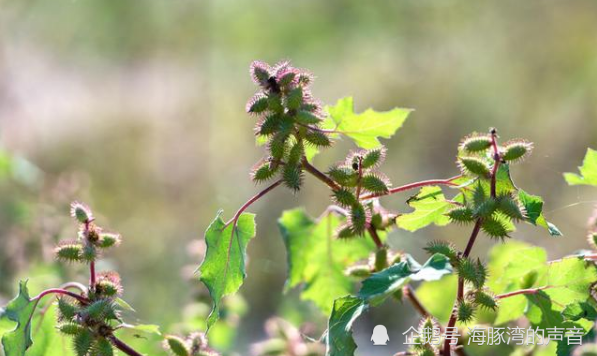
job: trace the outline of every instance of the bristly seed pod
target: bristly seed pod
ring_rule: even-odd
[[[451,210],[447,213],[447,216],[454,222],[464,224],[469,223],[475,220],[472,210],[466,207],[458,207]]]
[[[389,183],[386,178],[378,174],[371,173],[362,177],[361,182],[362,187],[368,191],[378,194],[384,194],[388,193],[389,189],[388,190]]]
[[[498,202],[496,199],[490,198],[475,207],[474,214],[475,217],[482,217],[484,218],[489,217],[497,210],[498,206]]]
[[[93,216],[91,210],[84,204],[76,201],[71,204],[71,211],[70,209],[71,216],[77,220],[82,223],[86,223],[91,221],[93,220]]]
[[[264,161],[266,162],[261,162],[252,170],[251,177],[252,180],[257,183],[269,180],[274,176],[277,171],[278,166],[272,168],[270,162]]]
[[[83,329],[79,334],[75,335],[73,341],[75,352],[78,356],[83,356],[87,355],[91,348],[93,340],[93,336],[91,332],[87,329]]]
[[[501,158],[506,161],[517,161],[521,160],[531,151],[533,147],[532,143],[524,140],[515,140],[509,142],[504,145],[503,152]]]
[[[447,241],[442,241],[436,240],[431,242],[424,248],[428,253],[432,255],[438,253],[446,256],[451,260],[456,259],[457,253],[454,245]]]
[[[57,327],[57,329],[62,333],[68,335],[77,335],[82,332],[83,332],[84,328],[80,325],[75,323],[69,322],[61,324],[60,323]]]
[[[283,168],[282,177],[284,184],[295,192],[299,190],[302,184],[302,180],[303,174],[301,168],[297,166],[285,165]]]
[[[348,224],[344,224],[344,225],[339,226],[336,231],[336,234],[337,238],[342,239],[347,239],[355,237],[356,235]]]
[[[260,93],[258,93],[247,102],[246,109],[247,113],[256,114],[262,113],[263,112],[267,110],[269,105],[268,100],[268,98],[264,95]]]
[[[354,187],[357,183],[357,179],[358,175],[355,171],[348,167],[342,166],[337,166],[329,169],[328,174],[335,182],[342,186],[349,187]]]
[[[483,151],[491,147],[492,143],[491,137],[484,135],[480,135],[474,134],[471,136],[467,137],[461,142],[460,147],[463,150],[469,152],[478,152]]]
[[[349,218],[348,216],[349,224],[354,234],[358,235],[362,235],[365,231],[369,222],[370,217],[365,209],[362,204],[356,204],[351,208]]]
[[[502,220],[495,219],[492,217],[484,218],[481,226],[483,231],[489,236],[493,238],[504,239],[502,238],[508,237],[508,235],[511,231]]]
[[[384,161],[386,153],[386,148],[382,146],[379,148],[361,152],[360,155],[363,157],[362,162],[362,168],[366,169],[378,167]]]
[[[474,297],[475,303],[476,303],[480,306],[489,310],[496,310],[498,306],[496,301],[493,296],[483,291],[476,291]]]
[[[303,99],[303,91],[301,87],[298,87],[290,91],[286,97],[286,107],[290,110],[295,110],[299,109],[302,103]]]
[[[508,196],[500,196],[497,200],[497,210],[510,218],[514,220],[521,220],[525,219],[525,214],[524,207],[520,205],[517,201],[512,198]]]
[[[250,70],[251,76],[254,82],[258,85],[264,88],[267,84],[268,80],[270,77],[270,71],[271,69],[268,64],[260,61],[255,61],[251,63]]]
[[[99,241],[97,242],[97,246],[101,248],[108,248],[110,247],[119,245],[121,241],[121,236],[119,235],[120,234],[103,232],[99,234]]]
[[[489,177],[490,173],[490,168],[488,164],[482,159],[475,157],[459,157],[459,165],[461,169],[464,174],[471,174],[479,176],[485,178]]]
[[[81,261],[83,253],[83,246],[80,244],[74,242],[64,241],[55,250],[56,255],[58,259],[68,262],[74,262]]]
[[[189,346],[186,341],[181,338],[177,336],[171,335],[166,335],[164,342],[164,348],[170,351],[176,356],[190,356]]]
[[[308,130],[305,134],[305,140],[317,147],[328,147],[332,144],[327,134],[323,132],[312,130]]]
[[[357,200],[355,196],[352,192],[347,189],[343,188],[332,191],[334,192],[333,193],[333,197],[335,201],[336,201],[338,205],[346,207],[349,207],[357,203]]]
[[[296,115],[295,118],[297,122],[304,125],[308,125],[317,124],[321,122],[321,121],[322,120],[312,113],[308,111],[303,110],[299,110]]]
[[[475,310],[475,306],[471,303],[467,301],[463,300],[460,300],[458,304],[457,315],[457,320],[462,323],[466,324],[472,321],[474,317]]]

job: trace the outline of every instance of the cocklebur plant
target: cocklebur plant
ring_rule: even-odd
[[[222,298],[238,291],[245,278],[245,256],[248,243],[255,237],[255,216],[245,212],[249,206],[283,184],[296,193],[304,182],[304,175],[309,174],[329,187],[331,204],[317,220],[300,208],[282,213],[279,224],[288,255],[288,278],[286,289],[303,286],[301,297],[314,303],[325,313],[330,315],[328,329],[322,338],[329,355],[353,355],[356,349],[351,332],[352,325],[359,316],[388,297],[409,300],[425,320],[435,320],[429,306],[422,303],[410,282],[443,283],[455,274],[455,296],[451,310],[437,312],[446,314],[440,327],[444,331],[479,322],[484,314],[500,315],[502,301],[523,296],[529,299],[529,311],[518,314],[517,319],[526,316],[533,326],[545,318],[569,325],[581,324],[588,333],[587,323],[560,319],[560,310],[547,310],[540,302],[545,299],[559,306],[566,287],[562,282],[546,284],[552,280],[544,272],[556,269],[565,274],[574,272],[583,275],[582,282],[571,282],[580,293],[566,298],[585,303],[589,297],[590,283],[597,281],[596,269],[582,261],[564,259],[546,266],[539,256],[529,275],[517,275],[506,291],[496,280],[495,261],[486,262],[471,254],[477,236],[484,235],[498,242],[508,241],[520,221],[545,228],[551,236],[561,236],[559,229],[547,221],[542,212],[543,200],[517,187],[510,178],[510,168],[528,157],[534,146],[521,138],[500,143],[497,130],[469,135],[458,145],[457,164],[461,174],[451,178],[426,180],[394,187],[378,169],[388,153],[378,139],[392,137],[411,112],[407,109],[394,109],[383,113],[369,109],[359,114],[354,111],[352,98],[340,99],[336,105],[322,108],[307,89],[312,79],[286,62],[271,67],[261,62],[254,62],[250,72],[260,91],[247,105],[247,112],[257,116],[257,144],[266,144],[266,156],[253,170],[252,177],[255,182],[274,181],[248,201],[225,223],[220,212],[205,233],[207,252],[200,269],[200,279],[209,289],[213,302],[212,312],[208,318],[208,328],[217,321]],[[451,223],[473,226],[467,247],[462,252],[450,241],[432,241],[426,249],[432,256],[423,264],[417,263],[409,254],[391,250],[386,242],[387,233],[396,228],[413,232],[429,225],[445,226]],[[343,161],[323,171],[314,166],[313,161],[320,148],[327,147],[343,136],[351,138],[358,147]],[[461,339],[442,337],[442,346],[428,344],[408,354],[420,355],[466,353]],[[415,210],[406,214],[383,208],[379,198],[413,189],[421,190],[406,203]],[[504,249],[527,248],[524,244],[506,243]],[[355,281],[361,281],[359,293],[354,293]],[[449,199],[444,193],[445,188],[454,193]],[[307,135],[317,135],[318,140],[308,139]],[[541,255],[542,248],[533,252]]]
[[[9,303],[0,313],[0,318],[16,322],[16,327],[2,336],[2,345],[6,356],[22,356],[32,345],[32,322],[39,303],[45,296],[56,295],[56,329],[66,337],[71,339],[73,353],[78,356],[110,356],[115,354],[117,349],[128,355],[135,356],[141,355],[114,334],[120,329],[132,329],[140,331],[159,333],[156,325],[131,325],[123,321],[122,312],[131,308],[121,297],[123,290],[119,274],[113,271],[96,272],[96,262],[107,250],[120,244],[122,238],[119,234],[105,231],[97,224],[90,208],[83,203],[75,202],[71,204],[71,215],[78,224],[77,239],[61,241],[54,251],[59,261],[71,264],[76,263],[87,264],[89,271],[89,282],[88,286],[75,282],[66,283],[62,287],[44,290],[36,297],[30,299],[26,281],[21,281],[19,295]],[[42,319],[50,306],[39,312]],[[52,337],[46,334],[46,338]]]

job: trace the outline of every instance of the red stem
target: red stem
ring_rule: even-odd
[[[107,336],[107,337],[111,342],[114,346],[126,354],[132,356],[143,356],[143,355],[135,350],[124,342],[119,339],[116,336],[112,335]]]
[[[529,289],[524,289],[506,293],[498,295],[494,298],[498,299],[502,299],[511,297],[519,295],[534,294],[538,293],[539,291],[551,288],[553,288],[553,286],[544,286],[542,287],[535,288]]]
[[[232,223],[236,223],[236,222],[240,216],[249,206],[274,189],[282,183],[283,181],[280,179],[260,192],[258,193],[246,202],[235,214],[231,220],[226,223],[224,228],[228,226]]]
[[[371,226],[369,226],[368,229],[369,234],[371,235],[372,239],[375,243],[377,248],[380,249],[384,247],[384,246],[375,228]]]
[[[480,219],[477,219],[472,232],[471,235],[464,252],[463,255],[465,258],[469,256],[471,252],[477,236],[480,230],[482,223],[482,219],[478,218]]]
[[[388,192],[384,193],[374,193],[370,194],[360,197],[361,200],[365,200],[369,199],[393,194],[417,188],[426,186],[435,185],[439,185],[458,186],[458,184],[452,182],[461,177],[461,175],[446,179],[438,179],[421,181],[408,184],[388,190]]]
[[[31,299],[37,301],[44,297],[45,296],[51,294],[55,294],[66,295],[75,299],[84,304],[88,303],[88,299],[85,297],[75,293],[66,290],[61,288],[52,288],[54,289],[49,289],[45,290],[42,292],[37,296]]]
[[[318,179],[323,182],[327,185],[333,190],[341,189],[340,188],[340,186],[325,174],[320,171],[315,167],[310,164],[304,156],[302,160],[302,165],[304,169]]]

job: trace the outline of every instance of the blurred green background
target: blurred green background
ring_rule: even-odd
[[[538,229],[522,228],[513,237],[545,247],[554,258],[585,247],[585,225],[597,193],[587,188],[567,188],[561,173],[576,170],[588,145],[597,148],[597,2],[591,0],[470,2],[465,0],[293,1],[254,0],[250,1],[3,0],[0,4],[0,143],[3,151],[0,167],[0,302],[13,295],[18,277],[35,274],[52,261],[52,247],[59,238],[73,238],[76,227],[68,218],[68,202],[77,199],[92,205],[100,224],[122,233],[124,242],[100,268],[116,268],[122,273],[126,299],[136,308],[139,321],[161,324],[166,331],[183,318],[185,307],[201,289],[197,276],[189,277],[201,261],[199,238],[220,207],[230,215],[258,189],[248,179],[248,171],[264,152],[254,146],[253,118],[244,113],[245,103],[255,90],[247,69],[254,58],[271,62],[286,59],[315,73],[314,95],[329,104],[346,95],[354,96],[358,112],[369,107],[382,111],[398,106],[416,109],[394,139],[386,142],[390,157],[382,168],[395,185],[423,179],[449,177],[457,174],[454,158],[458,141],[468,133],[496,126],[503,138],[522,137],[535,142],[534,154],[513,172],[516,183],[546,199],[547,218],[557,224],[566,236],[555,240]],[[245,355],[249,345],[264,338],[263,321],[278,313],[297,323],[313,322],[308,329],[313,337],[323,330],[324,320],[308,303],[300,302],[295,292],[282,296],[286,270],[285,251],[275,222],[282,210],[302,204],[315,217],[326,207],[327,188],[311,179],[297,196],[280,189],[249,209],[257,214],[258,238],[249,246],[249,276],[241,291],[250,308],[239,324],[239,336],[230,346]],[[356,337],[366,354],[386,355],[391,351],[365,349],[373,324],[384,323],[395,340],[417,319],[410,307],[393,303],[374,310],[357,325]],[[422,245],[433,238],[448,238],[462,246],[467,233],[456,226],[439,230],[431,228],[415,233],[393,232],[390,245],[422,257]],[[316,158],[315,164],[323,169],[344,156],[353,145],[346,139]],[[388,207],[404,211],[407,195],[384,199]],[[84,282],[84,275],[60,269],[58,283],[71,277]],[[481,256],[493,242],[484,238],[473,251]]]

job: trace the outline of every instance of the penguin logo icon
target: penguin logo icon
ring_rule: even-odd
[[[390,340],[388,334],[386,327],[383,325],[378,325],[374,327],[372,337],[371,335],[371,340],[375,346],[384,346],[388,344],[386,343]]]

